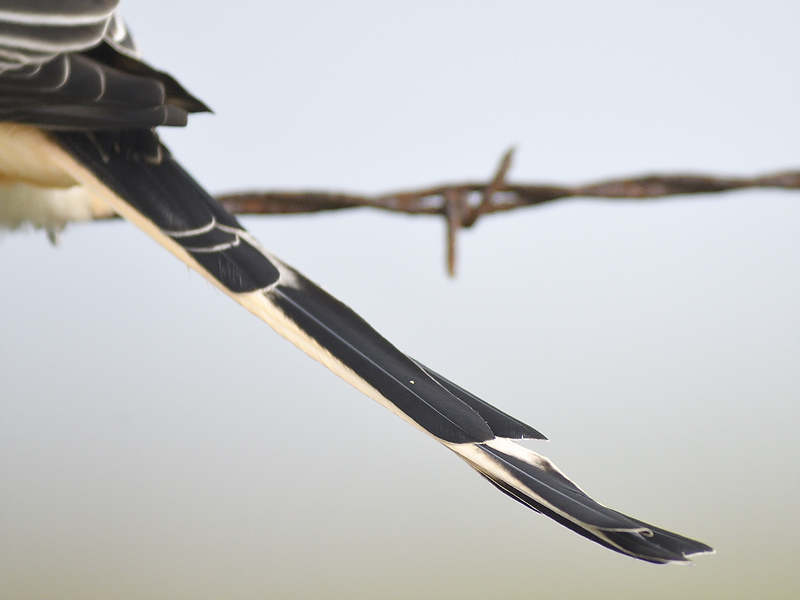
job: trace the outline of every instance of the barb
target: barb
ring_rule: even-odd
[[[449,276],[454,278],[455,272],[457,245],[457,238],[458,230],[462,227],[466,206],[466,195],[463,190],[455,189],[445,191],[445,215],[447,226],[447,267]]]
[[[505,178],[511,166],[515,149],[512,147],[503,156],[497,170],[495,176],[483,191],[481,202],[464,221],[462,226],[467,228],[472,227],[480,216],[485,213],[490,211],[495,194],[503,189],[505,185]]]

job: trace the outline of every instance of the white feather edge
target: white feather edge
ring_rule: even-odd
[[[60,13],[47,11],[43,9],[21,10],[14,10],[0,9],[0,21],[17,24],[34,25],[39,25],[44,27],[57,26],[65,27],[98,24],[109,20],[116,9],[116,5],[112,7],[93,11],[87,10],[81,13]]]

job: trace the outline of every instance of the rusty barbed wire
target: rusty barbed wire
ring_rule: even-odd
[[[753,177],[724,177],[690,174],[654,174],[575,186],[566,186],[543,184],[512,184],[505,180],[512,163],[514,148],[504,154],[493,178],[488,182],[457,183],[371,196],[320,191],[258,191],[224,194],[217,199],[230,211],[236,214],[298,214],[366,207],[410,214],[444,216],[446,223],[448,272],[452,276],[455,271],[457,246],[456,240],[459,229],[472,227],[482,215],[539,205],[558,200],[577,197],[628,200],[643,200],[673,196],[715,193],[747,188],[800,189],[800,171],[789,171]]]

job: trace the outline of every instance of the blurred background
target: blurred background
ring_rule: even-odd
[[[265,246],[349,304],[404,351],[546,434],[552,441],[533,444],[601,503],[715,546],[717,553],[691,568],[651,566],[607,551],[499,494],[453,455],[326,371],[123,221],[73,226],[53,248],[41,232],[2,234],[0,245],[0,596],[4,598],[578,598],[796,598],[800,592],[800,467],[800,197],[795,193],[761,190],[637,203],[577,199],[491,217],[461,236],[458,278],[449,281],[443,265],[444,226],[440,219],[361,212],[243,219]],[[658,171],[748,175],[800,166],[800,5],[792,2],[553,3],[545,2],[263,3],[123,2],[123,13],[150,63],[172,73],[216,111],[162,136],[189,171],[214,193],[251,189],[315,189],[372,193],[490,177],[507,147],[518,147],[510,181],[576,183]]]

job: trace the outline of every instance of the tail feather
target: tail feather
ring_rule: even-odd
[[[417,363],[431,378],[453,395],[476,411],[488,424],[495,436],[510,439],[527,439],[548,440],[545,436],[537,430],[512,416],[500,410],[421,364]]]
[[[549,517],[580,535],[612,550],[652,563],[687,562],[690,556],[714,552],[711,547],[701,542],[655,527],[597,503],[562,473],[547,459],[508,440],[497,439],[493,441],[464,448],[450,447],[501,491],[526,506]]]
[[[51,159],[191,267],[315,359],[413,425],[437,439],[459,455],[504,493],[606,548],[653,563],[685,562],[689,556],[713,551],[709,546],[633,519],[595,502],[547,459],[513,442],[511,438],[545,439],[543,434],[492,406],[402,353],[373,329],[360,316],[287,265],[263,250],[247,231],[211,197],[179,165],[162,146],[153,154],[151,142],[133,139],[133,146],[104,139],[100,134],[60,132],[53,135],[58,144],[49,150]],[[142,157],[135,152],[138,143],[147,150]]]

